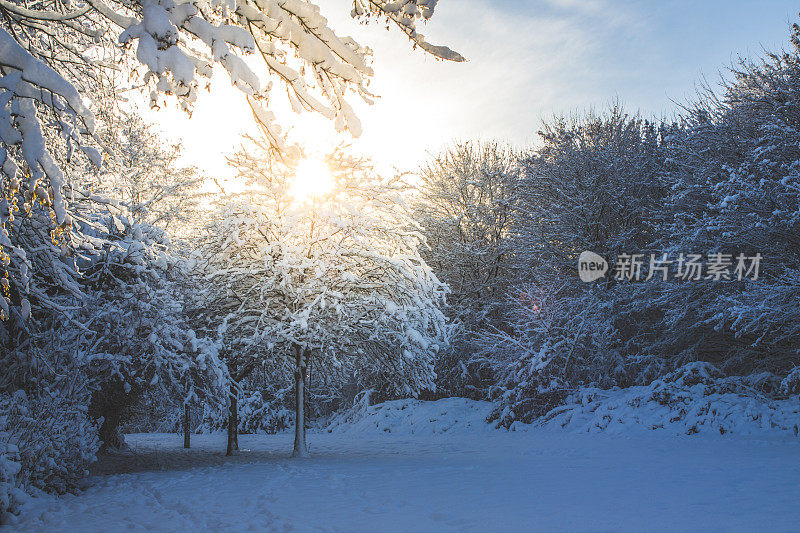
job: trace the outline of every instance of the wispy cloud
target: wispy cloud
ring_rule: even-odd
[[[544,2],[495,2],[483,0],[466,0],[457,2],[442,1],[428,30],[432,40],[445,42],[463,53],[470,61],[465,64],[451,64],[435,61],[404,49],[400,39],[386,34],[366,35],[375,45],[377,75],[376,90],[384,97],[373,109],[361,109],[365,124],[365,144],[382,157],[392,157],[387,151],[403,145],[411,163],[425,156],[425,151],[436,151],[455,138],[497,137],[519,142],[529,141],[537,129],[541,116],[583,105],[603,79],[602,63],[608,37],[633,28],[632,15],[623,9],[611,9],[602,1],[551,0]],[[374,133],[383,136],[386,123],[395,124],[402,137],[392,145],[373,137]]]

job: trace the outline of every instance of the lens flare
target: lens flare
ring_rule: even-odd
[[[318,159],[304,159],[298,163],[296,169],[294,179],[291,185],[290,192],[296,201],[303,201],[312,197],[322,195],[331,191],[334,184],[334,180],[329,168],[326,163]]]

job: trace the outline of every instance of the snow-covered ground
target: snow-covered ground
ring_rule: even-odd
[[[800,439],[789,434],[676,436],[664,431],[614,435],[536,428],[511,432],[493,429],[480,421],[492,409],[490,404],[453,399],[436,402],[395,402],[361,416],[339,419],[326,430],[309,434],[312,459],[290,460],[291,434],[240,436],[241,453],[235,458],[224,458],[225,435],[193,435],[192,450],[183,450],[181,436],[166,434],[140,434],[127,437],[137,455],[116,457],[99,464],[90,488],[80,495],[36,498],[28,503],[11,528],[20,531],[113,531],[121,529],[159,531],[470,531],[599,530],[788,531],[800,528]]]

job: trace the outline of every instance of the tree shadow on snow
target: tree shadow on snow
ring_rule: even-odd
[[[187,449],[180,447],[165,447],[138,443],[134,443],[127,450],[116,452],[110,452],[97,455],[97,461],[92,464],[89,469],[91,475],[108,475],[150,472],[187,470],[195,468],[216,467],[234,464],[246,464],[261,463],[286,459],[288,455],[270,451],[242,449],[235,455],[226,457],[224,448],[218,449],[199,447]]]

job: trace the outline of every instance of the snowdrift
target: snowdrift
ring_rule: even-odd
[[[688,364],[646,386],[607,390],[592,388],[584,388],[572,394],[565,405],[555,408],[529,425],[516,421],[508,428],[514,431],[548,429],[581,432],[600,432],[619,433],[658,430],[680,435],[690,435],[700,433],[748,435],[797,435],[800,428],[800,398],[794,395],[783,399],[774,399],[759,391],[754,378],[726,377],[711,364],[696,362]],[[436,401],[396,400],[370,406],[366,396],[353,407],[335,416],[322,427],[323,431],[339,433],[388,433],[398,435],[416,435],[496,431],[496,425],[487,423],[487,419],[500,408],[497,404],[460,398],[447,398]]]
[[[566,405],[555,408],[533,424],[541,427],[560,428],[583,432],[607,431],[620,433],[640,429],[649,430],[662,429],[678,434],[712,433],[725,434],[797,434],[800,426],[800,398],[794,396],[784,399],[771,399],[755,389],[747,378],[721,377],[721,372],[711,364],[697,362],[688,364],[646,386],[637,386],[624,389],[603,390],[594,388],[582,389],[569,397]],[[519,429],[516,422],[511,429]]]
[[[463,398],[448,398],[435,401],[425,401],[409,399],[390,401],[370,406],[366,397],[352,408],[335,416],[323,429],[328,432],[345,433],[389,433],[399,435],[416,435],[454,433],[461,433],[473,431],[494,431],[486,420],[495,407],[493,403],[470,400]]]

